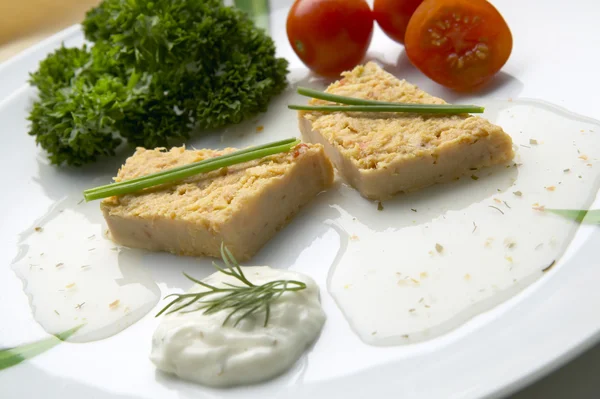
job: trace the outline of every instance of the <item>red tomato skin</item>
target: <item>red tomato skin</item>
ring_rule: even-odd
[[[404,38],[407,27],[411,17],[423,0],[374,0],[373,13],[375,19],[380,27],[388,37],[399,43],[404,44]]]
[[[430,78],[443,86],[459,91],[470,91],[479,87],[486,83],[504,66],[512,51],[513,41],[511,32],[505,20],[493,5],[485,0],[425,0],[414,13],[408,25],[405,37],[405,45],[406,53],[413,65]]]
[[[364,59],[372,38],[374,21],[371,9],[365,0],[296,0],[289,12],[286,24],[288,39],[294,51],[305,65],[316,73],[325,77],[338,77],[341,72],[352,69]]]

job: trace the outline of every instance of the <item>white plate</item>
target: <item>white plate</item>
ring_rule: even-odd
[[[156,322],[152,312],[141,321],[116,336],[92,343],[61,345],[23,364],[0,372],[0,396],[4,398],[42,397],[57,398],[133,398],[242,397],[331,398],[343,393],[346,398],[362,398],[368,396],[414,398],[473,398],[502,395],[515,390],[561,364],[595,342],[600,331],[600,319],[594,316],[600,304],[600,292],[597,287],[600,276],[595,248],[600,241],[600,228],[583,227],[560,266],[512,299],[441,337],[418,345],[399,347],[375,347],[364,344],[353,334],[324,286],[327,273],[307,253],[302,260],[302,242],[292,244],[293,261],[316,266],[303,268],[321,284],[324,307],[328,315],[328,322],[317,344],[293,370],[273,381],[260,385],[232,390],[213,390],[176,380],[157,373],[148,359],[151,333]],[[34,91],[26,86],[27,72],[35,70],[39,60],[63,41],[68,45],[79,45],[83,39],[78,27],[72,27],[47,40],[0,66],[0,136],[5,144],[0,159],[4,188],[0,203],[3,214],[0,231],[0,318],[0,346],[13,346],[47,336],[33,319],[22,285],[9,266],[16,253],[19,233],[31,228],[39,217],[67,193],[75,193],[91,185],[86,175],[47,166],[33,139],[26,134],[26,114]],[[506,0],[494,2],[511,26],[515,40],[513,55],[494,85],[483,93],[482,99],[538,98],[599,119],[600,83],[596,75],[600,30],[595,17],[600,10],[598,3],[582,0],[571,2],[567,9],[562,3],[537,0],[525,3]],[[370,54],[389,64],[401,63],[391,71],[434,94],[454,101],[458,97],[426,79],[404,61],[400,48],[377,30]],[[271,32],[277,42],[279,54],[289,59],[294,69],[303,68],[286,41],[284,25],[289,1],[272,1]],[[160,274],[161,289],[181,285],[180,270],[194,266],[186,261],[166,272],[158,266],[169,257],[156,256],[149,264],[150,271]],[[329,244],[326,239],[311,243],[312,255]],[[289,135],[299,134],[292,127]]]

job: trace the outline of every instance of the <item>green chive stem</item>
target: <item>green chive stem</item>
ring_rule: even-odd
[[[135,192],[152,187],[181,180],[198,174],[210,172],[221,168],[262,158],[271,155],[288,151],[299,143],[299,140],[293,138],[236,151],[232,153],[208,159],[133,179],[85,190],[83,194],[86,201],[91,201],[117,195],[122,195]]]
[[[288,108],[293,110],[325,112],[368,112],[391,113],[399,113],[438,114],[453,114],[476,113],[481,113],[485,110],[483,107],[472,105],[455,105],[445,104],[441,105],[435,104],[402,104],[398,105],[324,105],[320,106],[300,105],[288,105]]]
[[[297,93],[304,96],[322,100],[341,104],[352,105],[402,105],[407,103],[393,102],[389,102],[357,98],[338,95],[324,92],[304,87],[297,87]]]
[[[242,153],[257,151],[272,147],[286,144],[290,144],[298,140],[295,138],[282,140],[248,148],[206,160],[200,161],[203,162],[210,163],[207,161],[224,160],[236,156]],[[148,179],[171,174],[181,170],[187,170],[192,164],[188,164],[166,170],[127,181],[129,182],[134,181],[142,181]],[[117,184],[121,184],[120,182],[89,189],[84,192],[90,193],[103,190],[108,187],[113,187]]]
[[[337,105],[307,106],[290,105],[288,108],[296,110],[318,111],[327,112],[344,111],[367,112],[401,112],[424,113],[447,114],[476,113],[483,113],[484,107],[473,105],[433,104],[424,104],[393,102],[382,101],[343,96],[324,92],[304,87],[297,87],[297,93],[304,96],[345,105],[360,106],[364,106],[365,108],[356,108],[351,109],[333,108],[331,107],[341,107]],[[388,108],[374,108],[366,109],[367,105],[368,107],[379,106],[385,106],[394,107],[394,109]]]

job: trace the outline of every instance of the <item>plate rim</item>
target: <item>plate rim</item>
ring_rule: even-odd
[[[496,384],[478,385],[472,389],[464,392],[460,395],[451,395],[455,398],[501,397],[509,395],[538,380],[572,360],[600,341],[600,328],[596,328],[588,334],[587,338],[581,339],[570,345],[563,345],[560,350],[554,349],[552,358],[524,368],[519,377]],[[28,75],[29,69],[19,67],[23,64],[29,65],[34,64],[37,68],[37,63],[63,42],[69,39],[83,38],[83,33],[80,24],[75,24],[43,40],[13,56],[0,64],[0,85],[4,82],[5,75],[10,75],[13,83],[12,88],[0,90],[0,107],[7,102],[25,86],[29,86],[27,82],[23,82],[23,77]],[[528,302],[524,295],[529,297],[539,293],[543,285],[549,285],[550,280],[555,281],[559,273],[567,268],[567,264],[576,263],[570,267],[581,266],[581,262],[571,260],[584,251],[584,248],[594,244],[590,241],[600,242],[600,232],[591,230],[595,227],[593,225],[588,236],[573,256],[562,267],[527,287],[521,292],[511,299],[520,298],[519,301]],[[507,313],[518,312],[517,306],[512,306],[494,320],[502,319]],[[571,113],[568,109],[555,104],[548,104]],[[412,360],[410,358],[406,360],[398,360],[393,363],[399,363]],[[366,369],[355,374],[362,374],[370,369]],[[481,328],[477,327],[474,331],[467,333],[469,335]],[[350,374],[345,377],[351,378],[357,376]],[[499,306],[506,305],[510,300]],[[455,345],[452,343],[447,346]]]

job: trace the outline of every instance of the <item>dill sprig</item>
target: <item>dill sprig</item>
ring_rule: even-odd
[[[230,312],[223,322],[223,327],[237,315],[238,316],[233,325],[235,327],[245,318],[253,314],[263,311],[265,312],[264,322],[263,326],[267,326],[270,315],[270,305],[285,292],[291,292],[303,290],[307,287],[304,282],[293,280],[279,280],[271,281],[261,285],[255,285],[247,279],[242,270],[230,251],[222,243],[221,248],[221,256],[226,267],[221,267],[213,261],[213,266],[220,272],[236,279],[242,284],[238,285],[224,283],[225,287],[216,287],[194,278],[185,273],[182,273],[190,280],[208,290],[196,293],[176,294],[168,295],[165,299],[169,297],[176,297],[155,316],[158,317],[164,313],[168,314],[180,311],[186,313],[203,310],[203,314],[210,315],[229,308]],[[199,305],[189,310],[181,311],[195,303]]]

